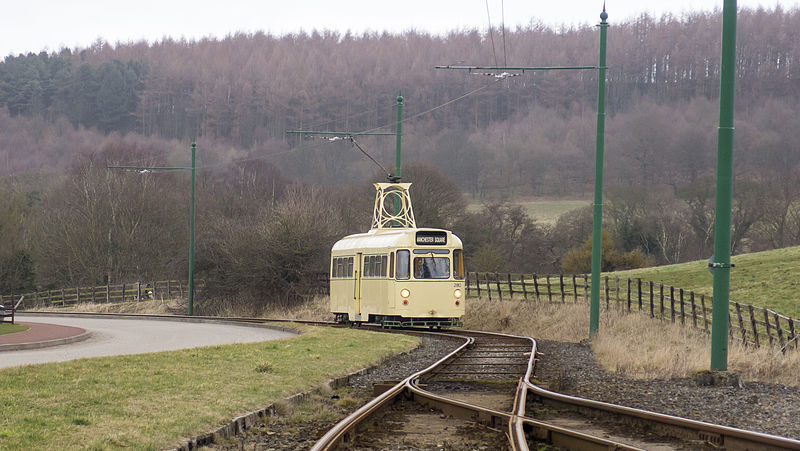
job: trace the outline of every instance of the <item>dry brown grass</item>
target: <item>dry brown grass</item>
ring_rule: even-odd
[[[304,303],[291,306],[272,306],[265,308],[262,314],[264,317],[275,318],[286,318],[302,320],[319,321],[333,321],[333,315],[330,311],[330,301],[328,296],[316,296],[315,298]]]
[[[586,337],[589,325],[588,307],[582,304],[566,303],[562,304],[528,301],[493,301],[469,299],[466,305],[466,314],[463,320],[466,329],[470,329],[503,332],[545,339],[574,342],[578,342]]]
[[[185,314],[187,310],[187,304],[185,298],[180,300],[149,300],[122,302],[106,303],[83,303],[74,305],[67,307],[45,307],[35,309],[39,311],[56,312],[60,311],[69,312],[131,313],[152,314]]]
[[[706,333],[683,326],[650,318],[647,314],[632,313],[626,314],[613,310],[601,309],[599,337],[592,341],[592,348],[599,363],[609,371],[638,379],[664,379],[674,377],[692,377],[696,372],[709,369],[710,363],[710,337]],[[504,332],[558,341],[577,342],[588,338],[589,318],[588,304],[566,304],[530,301],[493,301],[469,299],[465,319],[465,328]],[[740,374],[744,380],[770,382],[800,387],[800,352],[792,350],[783,355],[777,349],[765,346],[758,349],[743,346],[737,342],[730,342],[728,356],[728,370]]]

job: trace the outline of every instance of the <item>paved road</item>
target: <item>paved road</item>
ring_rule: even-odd
[[[271,340],[294,336],[290,333],[266,328],[224,324],[138,319],[81,318],[25,315],[17,314],[18,321],[37,322],[73,326],[82,328],[91,333],[91,337],[85,341],[48,348],[32,350],[6,351],[0,353],[0,368],[29,364],[64,361],[88,357],[146,353],[224,344],[252,342]]]

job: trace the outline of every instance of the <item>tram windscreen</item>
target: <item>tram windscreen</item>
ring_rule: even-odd
[[[450,257],[439,257],[428,256],[424,257],[414,257],[414,273],[416,279],[446,279],[450,277]]]
[[[410,277],[409,271],[410,251],[408,250],[397,250],[397,258],[396,279],[409,279]]]

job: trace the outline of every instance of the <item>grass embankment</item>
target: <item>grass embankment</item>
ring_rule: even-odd
[[[24,325],[16,324],[4,323],[0,323],[0,335],[8,334],[18,332],[22,332],[30,328]]]
[[[84,359],[67,362],[0,369],[0,449],[42,449],[131,447],[137,449],[154,449],[177,445],[180,439],[206,432],[239,414],[277,402],[287,395],[312,389],[334,375],[346,374],[378,361],[384,357],[413,348],[418,342],[417,338],[347,329],[317,328],[300,326],[304,333],[300,337],[260,343],[217,346],[151,354]]]
[[[784,315],[796,318],[800,317],[800,246],[774,250],[733,256],[731,260],[735,267],[731,269],[730,297],[731,301],[765,307]],[[708,270],[708,262],[704,260],[672,265],[617,272],[608,274],[624,278],[641,278],[648,281],[658,282],[709,296],[713,295],[713,277]]]

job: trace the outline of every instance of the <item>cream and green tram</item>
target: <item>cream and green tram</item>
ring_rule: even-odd
[[[448,230],[421,228],[374,228],[368,232],[347,236],[333,245],[330,272],[330,303],[337,322],[364,322],[377,323],[387,326],[418,326],[439,327],[460,325],[460,318],[465,314],[464,295],[465,286],[462,241]]]

